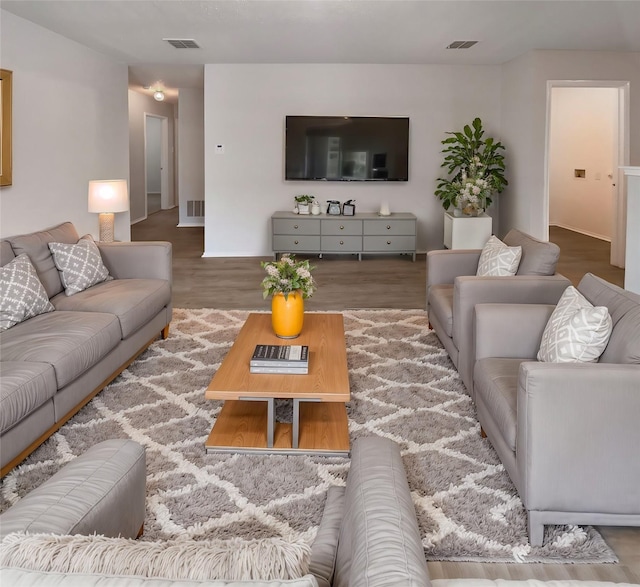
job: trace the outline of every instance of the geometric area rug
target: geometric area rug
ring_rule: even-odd
[[[0,512],[4,510],[90,446],[108,438],[132,438],[147,448],[147,506],[143,540],[198,540],[277,537],[313,542],[320,522],[328,487],[343,484],[350,468],[347,457],[205,454],[204,444],[223,402],[204,400],[204,391],[247,317],[247,311],[189,310],[174,309],[169,339],[155,341],[146,352],[25,461],[0,481]],[[488,439],[482,439],[473,404],[436,335],[428,329],[427,312],[415,310],[351,310],[343,311],[351,392],[348,408],[350,438],[377,434],[399,443],[416,511],[427,560],[529,563],[539,562],[578,563],[618,562],[616,556],[593,527],[547,526],[543,547],[528,546],[525,511],[516,491]],[[277,401],[277,418],[290,421],[291,405]]]

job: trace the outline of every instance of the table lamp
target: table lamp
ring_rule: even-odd
[[[114,238],[114,213],[127,211],[129,208],[127,181],[123,179],[115,180],[93,180],[89,182],[88,195],[88,211],[94,213],[99,213],[100,241],[107,242],[113,242]]]

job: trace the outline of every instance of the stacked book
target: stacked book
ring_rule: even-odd
[[[256,346],[250,361],[250,373],[275,374],[308,374],[309,354],[308,346],[302,345],[259,345]]]

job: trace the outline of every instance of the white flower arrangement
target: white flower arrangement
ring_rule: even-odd
[[[313,268],[307,260],[296,262],[294,256],[290,254],[283,254],[279,261],[265,262],[261,262],[261,266],[265,269],[267,276],[262,280],[263,296],[265,299],[278,293],[283,293],[286,299],[288,299],[288,294],[299,289],[304,299],[311,297],[316,289],[316,285],[311,273]]]

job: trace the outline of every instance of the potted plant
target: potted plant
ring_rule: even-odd
[[[281,338],[295,338],[300,334],[303,325],[304,307],[304,299],[311,297],[316,289],[316,285],[311,273],[313,268],[307,260],[297,262],[294,255],[284,254],[278,261],[261,262],[261,266],[266,270],[267,276],[262,280],[263,294],[263,299],[272,296],[272,326],[276,335]]]
[[[304,194],[295,196],[296,205],[299,214],[310,214],[310,206],[314,200],[314,196]]]
[[[491,203],[493,194],[502,192],[508,183],[505,177],[504,146],[492,138],[483,138],[484,132],[480,118],[475,118],[471,126],[465,125],[462,132],[446,132],[450,136],[442,141],[445,157],[441,167],[446,167],[450,178],[439,178],[435,195],[440,199],[445,210],[453,209],[469,215],[477,215],[486,209]]]

